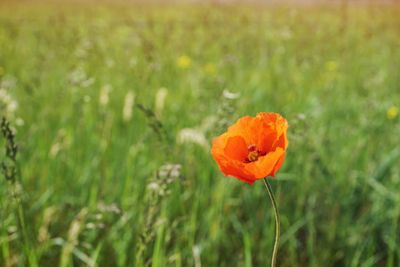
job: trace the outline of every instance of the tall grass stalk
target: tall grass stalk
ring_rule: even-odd
[[[22,237],[22,246],[28,259],[29,265],[33,267],[38,266],[38,263],[34,248],[33,247],[32,240],[29,235],[26,223],[26,218],[25,211],[21,197],[22,188],[20,180],[20,170],[18,165],[17,158],[18,147],[15,141],[15,135],[11,128],[9,121],[4,117],[3,117],[0,124],[1,132],[5,140],[5,160],[1,163],[1,167],[3,174],[5,178],[10,184],[11,195],[15,202],[16,206],[15,213],[15,217],[17,221],[18,229]]]

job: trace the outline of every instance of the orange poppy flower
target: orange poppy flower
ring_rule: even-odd
[[[247,116],[240,118],[236,123],[229,127],[227,131],[214,139],[211,151],[213,157],[219,166],[220,170],[227,176],[232,176],[252,185],[257,180],[270,176],[275,176],[276,172],[280,169],[285,157],[285,153],[288,145],[287,134],[288,123],[280,114],[269,112],[262,112],[253,117]]]

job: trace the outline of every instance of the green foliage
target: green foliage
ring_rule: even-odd
[[[21,210],[16,214],[10,183],[0,178],[0,266],[139,266],[266,266],[270,261],[274,235],[273,212],[261,181],[252,187],[223,176],[209,154],[211,140],[236,118],[262,111],[274,111],[283,114],[289,121],[289,148],[285,163],[276,180],[272,181],[281,215],[281,243],[278,266],[377,266],[394,267],[400,265],[400,206],[399,117],[387,117],[387,109],[400,105],[400,9],[392,6],[349,6],[345,9],[334,6],[226,6],[210,5],[186,6],[111,4],[21,4],[9,2],[0,4],[0,115],[8,118],[15,129],[22,200]],[[181,166],[179,180],[158,179],[161,166]],[[6,141],[1,139],[1,162],[5,162]],[[18,225],[23,216],[26,233],[22,233]],[[149,189],[162,188],[156,193]]]

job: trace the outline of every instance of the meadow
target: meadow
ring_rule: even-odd
[[[386,5],[312,6],[280,5],[268,6],[246,5],[187,5],[108,3],[96,4],[82,3],[68,4],[61,2],[0,2],[0,112],[10,123],[19,150],[14,163],[7,154],[6,147],[10,140],[0,139],[1,162],[16,168],[15,182],[0,177],[0,266],[221,266],[268,266],[273,245],[274,225],[272,208],[261,181],[251,186],[223,176],[210,154],[211,141],[241,116],[267,111],[280,112],[289,122],[289,146],[283,167],[271,183],[276,195],[281,216],[281,240],[277,266],[304,266],[395,267],[400,265],[400,7]]]

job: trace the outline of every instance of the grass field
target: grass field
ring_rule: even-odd
[[[276,179],[271,181],[280,208],[282,232],[278,266],[364,266],[400,266],[400,106],[400,8],[392,6],[244,6],[182,5],[74,4],[16,4],[0,2],[0,112],[7,117],[16,133],[18,174],[15,183],[0,178],[0,266],[242,266],[268,266],[274,239],[274,225],[272,209],[261,181],[251,186],[222,175],[210,154],[211,140],[239,117],[271,110],[283,114],[289,122],[289,146],[286,160]],[[13,165],[5,156],[6,140],[1,138],[1,161]]]

